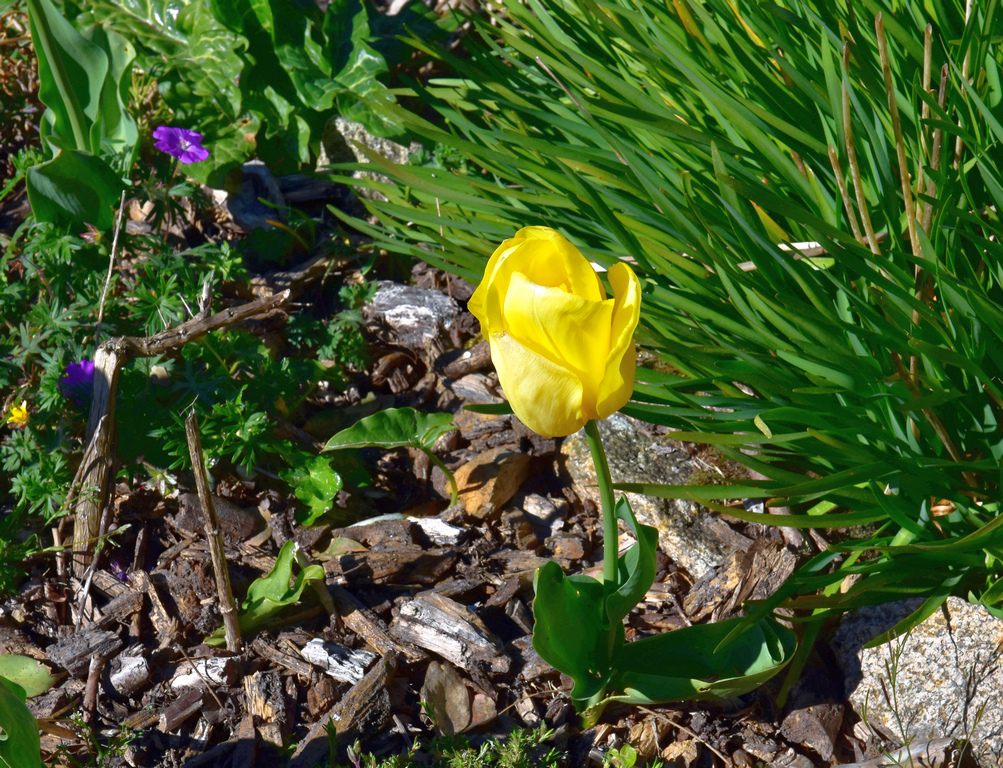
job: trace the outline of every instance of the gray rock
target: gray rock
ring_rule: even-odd
[[[429,365],[443,352],[446,344],[450,343],[450,330],[455,323],[459,308],[455,301],[442,292],[381,280],[372,301],[364,307],[363,313],[376,335],[383,340],[421,354]]]
[[[752,541],[733,530],[715,515],[692,501],[679,499],[661,499],[628,492],[627,497],[636,516],[641,523],[653,526],[659,531],[659,545],[663,552],[697,578],[735,552],[747,550]],[[599,423],[613,482],[646,482],[664,484],[690,484],[697,469],[682,444],[663,436],[653,436],[644,432],[639,422],[619,412]],[[576,492],[583,498],[591,498],[598,506],[599,498],[595,472],[584,429],[564,440],[561,452]]]
[[[323,133],[321,150],[316,169],[321,170],[332,164],[353,162],[370,163],[369,158],[356,146],[356,142],[375,151],[395,163],[400,165],[409,163],[410,154],[420,145],[414,144],[407,147],[387,139],[376,137],[369,133],[362,124],[346,120],[339,115],[327,122]],[[386,200],[385,196],[377,191],[359,187],[355,190],[362,197],[374,200]],[[359,171],[352,175],[356,178],[367,178],[388,184],[390,179],[377,173]]]
[[[1003,681],[999,666],[1003,623],[981,607],[952,596],[943,607],[907,635],[875,648],[863,649],[865,643],[894,626],[923,603],[916,599],[860,609],[844,616],[832,644],[845,675],[847,695],[855,710],[871,725],[905,743],[916,743],[941,738],[971,738],[974,755],[985,765],[998,765],[1003,751]]]

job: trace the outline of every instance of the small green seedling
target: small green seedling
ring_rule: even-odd
[[[292,568],[295,552],[296,542],[288,541],[282,547],[272,570],[266,575],[255,580],[250,586],[240,609],[239,620],[241,632],[244,636],[257,632],[282,609],[297,602],[308,584],[316,580],[324,581],[324,568],[319,565],[311,565],[299,571],[291,587]],[[224,629],[220,627],[213,634],[206,638],[205,643],[211,646],[219,646],[225,643]]]

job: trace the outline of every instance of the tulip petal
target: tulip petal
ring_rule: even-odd
[[[636,350],[632,335],[639,321],[641,300],[641,288],[639,280],[629,266],[623,263],[619,263],[610,268],[608,275],[615,299],[612,316],[611,337],[611,346],[603,367],[604,375],[599,388],[597,404],[598,418],[605,418],[625,405],[632,394],[636,369]]]
[[[531,281],[543,286],[560,287],[589,301],[602,301],[606,299],[604,288],[593,267],[577,248],[558,232],[548,227],[526,227],[517,232],[515,239],[521,239],[526,243],[518,254],[518,263],[511,266],[527,275]]]
[[[514,238],[510,238],[502,243],[491,256],[485,269],[485,274],[476,290],[468,301],[468,309],[480,321],[485,338],[490,338],[490,334],[494,332],[500,332],[502,327],[501,310],[501,303],[495,282],[497,272],[509,254],[523,242]],[[493,288],[496,292],[495,296],[490,299],[488,295]],[[504,296],[504,292],[499,295]]]
[[[598,302],[607,299],[602,284],[588,260],[565,238],[553,229],[546,227],[527,227],[518,231],[514,237],[504,241],[490,257],[480,284],[468,302],[468,308],[479,320],[486,338],[504,330],[504,302],[512,275],[517,272],[526,275],[531,282],[547,287],[557,287],[590,301]]]
[[[574,374],[524,346],[507,334],[493,334],[490,339],[491,352],[502,386],[515,414],[528,427],[544,437],[566,436],[580,429],[588,419],[582,412],[582,382]]]
[[[556,364],[573,371],[583,383],[585,408],[591,418],[597,400],[611,342],[610,335],[614,305],[613,300],[590,301],[556,288],[543,287],[530,281],[520,272],[511,277],[503,309],[506,331],[522,344]]]

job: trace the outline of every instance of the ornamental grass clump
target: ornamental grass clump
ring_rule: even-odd
[[[367,203],[382,225],[353,222],[389,251],[406,253],[476,281],[498,244],[525,226],[552,226],[591,259],[605,266],[629,257],[644,294],[636,342],[663,360],[658,370],[639,370],[627,414],[676,429],[676,439],[711,444],[766,478],[723,486],[621,486],[627,490],[695,500],[746,521],[819,529],[828,540],[770,599],[755,605],[723,644],[781,606],[793,613],[806,654],[823,620],[856,606],[921,595],[922,607],[878,641],[907,631],[955,593],[1003,615],[1003,552],[998,545],[1003,403],[1003,221],[1003,124],[998,5],[915,2],[732,4],[723,0],[667,4],[653,0],[564,0],[546,5],[510,0],[491,18],[473,18],[468,57],[460,59],[413,36],[408,43],[456,68],[458,76],[412,89],[443,118],[443,128],[400,110],[392,114],[443,156],[460,155],[464,164],[453,172],[432,165],[397,167],[369,153],[390,182],[350,181],[379,189],[387,199]],[[766,497],[769,507],[792,506],[793,515],[754,514],[729,499]]]

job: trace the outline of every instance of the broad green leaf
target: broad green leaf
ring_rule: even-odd
[[[330,465],[330,459],[323,456],[314,456],[303,462],[299,462],[291,469],[280,473],[280,477],[291,485],[297,498],[308,507],[305,511],[297,509],[296,518],[300,524],[310,526],[331,509],[334,498],[343,487],[342,478]]]
[[[38,725],[25,703],[25,690],[16,684],[0,675],[0,762],[11,768],[33,768],[37,766],[44,768],[40,754],[40,739]]]
[[[538,570],[535,577],[534,625],[533,646],[543,659],[555,668],[571,677],[574,682],[571,695],[577,706],[587,701],[600,692],[608,679],[610,659],[617,645],[623,641],[624,632],[621,622],[611,627],[603,618],[603,584],[585,575],[566,576],[556,562],[550,561]]]
[[[177,15],[191,0],[88,0],[76,22],[81,25],[98,24],[112,24],[114,30],[145,51],[149,50],[168,57],[175,55],[188,45],[188,39],[176,26]]]
[[[744,620],[739,618],[705,625],[695,625],[625,644],[613,661],[615,671],[610,686],[624,694],[611,696],[612,700],[646,705],[693,699],[732,698],[754,690],[779,672],[789,661],[796,648],[796,638],[790,630],[769,618],[749,627],[725,646],[718,648],[719,643]]]
[[[57,679],[46,665],[33,658],[21,655],[3,654],[0,658],[0,676],[21,686],[24,690],[27,697],[33,697],[45,692],[55,683]]]
[[[352,448],[381,447],[387,450],[404,447],[411,447],[430,450],[438,437],[454,429],[452,415],[440,413],[428,414],[420,412],[412,408],[397,408],[380,411],[361,420],[356,424],[334,435],[328,442],[324,449],[326,451]]]
[[[43,138],[53,136],[60,140],[60,146],[95,153],[99,152],[100,146],[91,141],[91,127],[100,120],[100,98],[109,66],[107,56],[98,45],[85,39],[56,9],[50,0],[27,0],[32,37],[38,61],[39,75],[39,98],[48,108],[42,119]]]
[[[120,178],[103,159],[88,152],[68,148],[60,150],[54,159],[29,169],[26,180],[29,199],[34,214],[39,220],[52,222],[60,226],[82,227],[87,222],[102,230],[111,229],[114,216],[114,207],[118,204],[123,184]]]
[[[91,143],[112,154],[124,154],[129,158],[126,167],[131,167],[138,136],[138,130],[134,119],[127,110],[131,80],[132,64],[137,52],[131,42],[114,30],[95,26],[86,31],[88,39],[99,46],[105,52],[109,64],[100,96],[100,118],[91,129]]]

